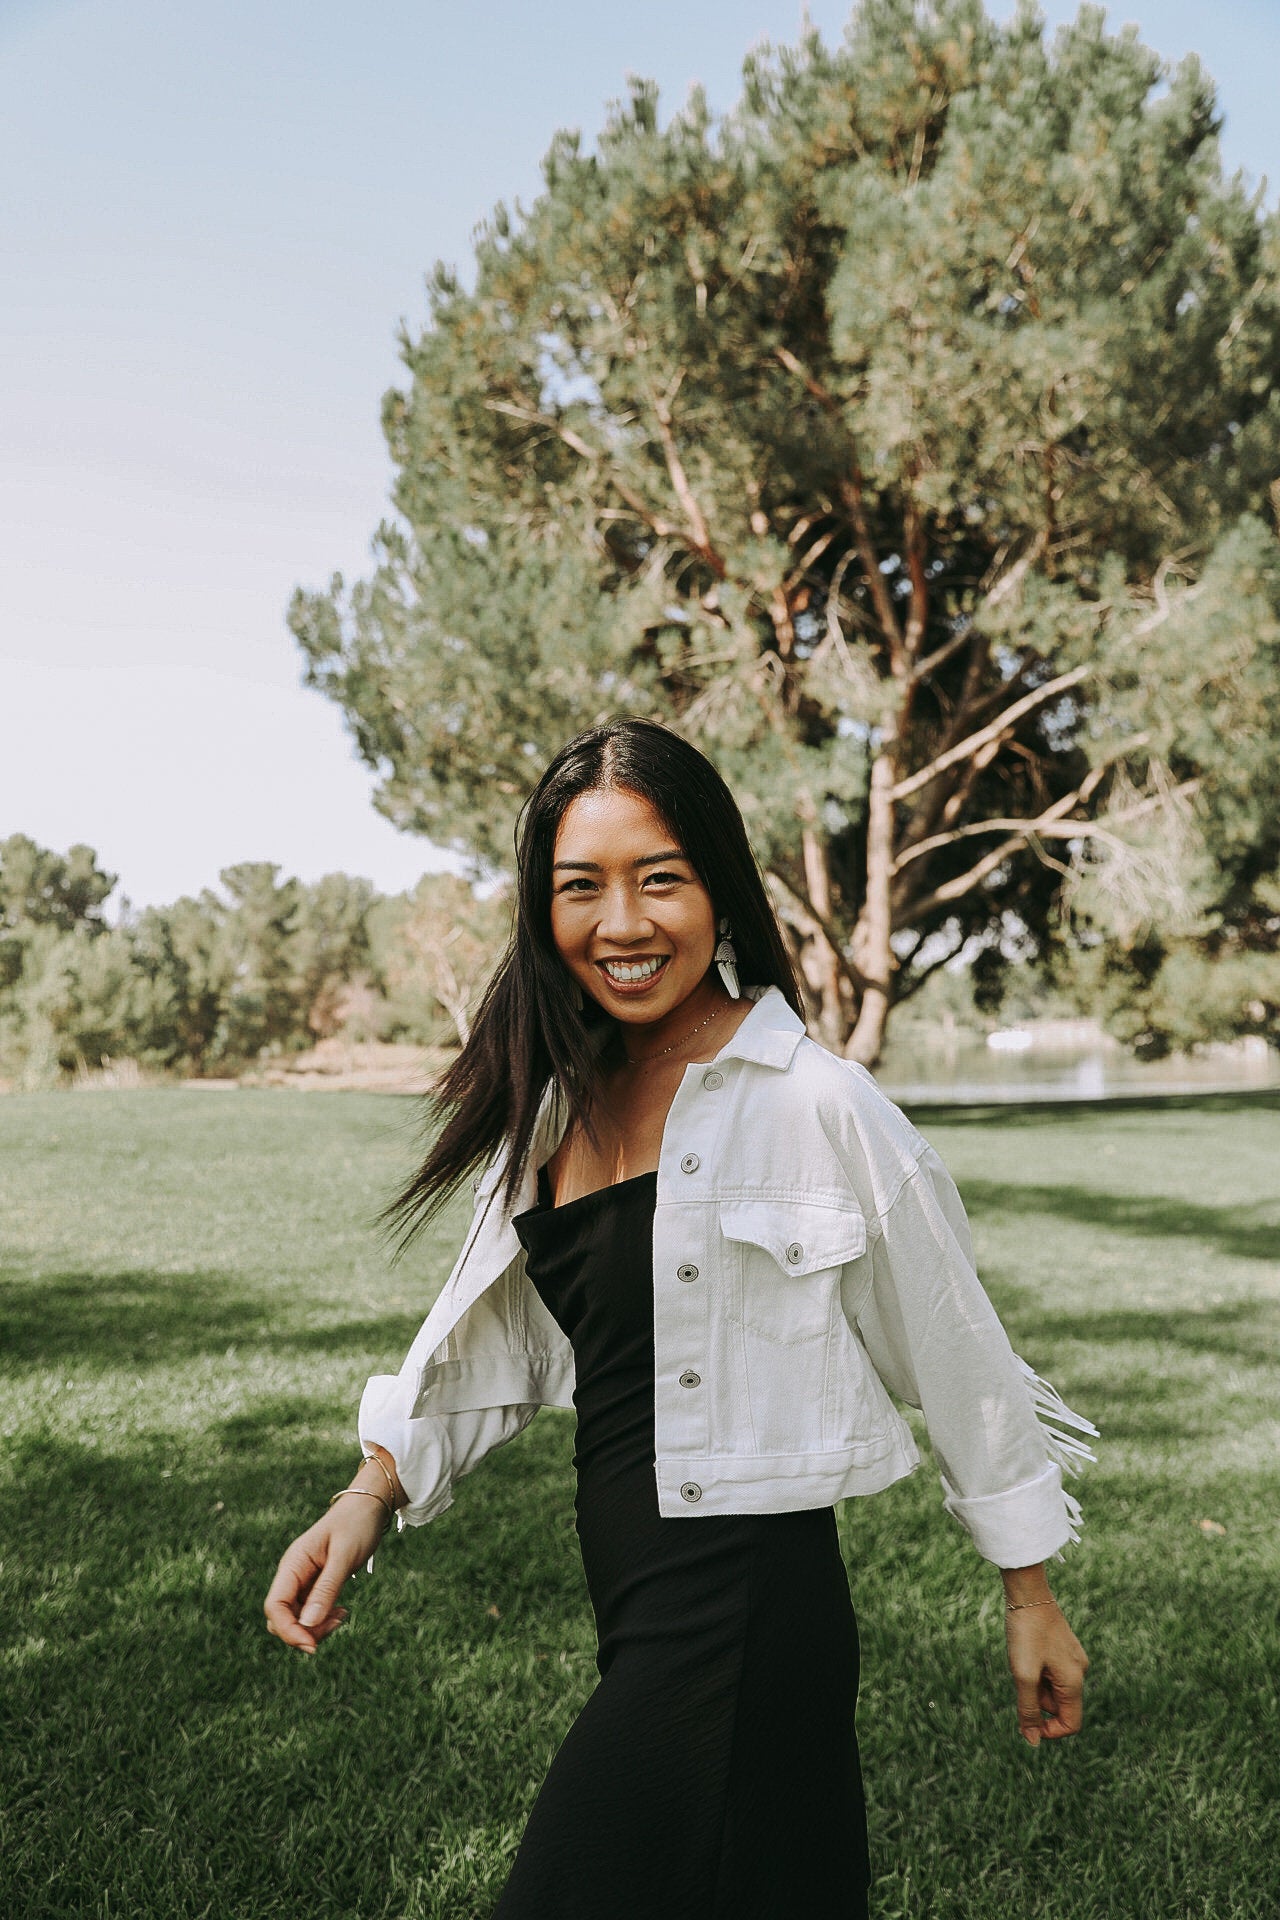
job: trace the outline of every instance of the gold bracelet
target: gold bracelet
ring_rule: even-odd
[[[1035,1602],[1021,1603],[1013,1603],[1006,1601],[1006,1612],[1010,1612],[1045,1605],[1057,1605],[1057,1600],[1051,1597],[1048,1599]]]
[[[340,1490],[331,1497],[328,1503],[329,1507],[346,1494],[354,1494],[375,1499],[381,1505],[386,1509],[390,1517],[394,1518],[394,1509],[382,1494],[374,1490],[351,1486]]]
[[[375,1453],[366,1453],[363,1458],[377,1466],[385,1479],[392,1502],[392,1510],[394,1514],[397,1490],[393,1478],[379,1455]]]

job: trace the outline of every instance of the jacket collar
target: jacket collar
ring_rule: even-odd
[[[785,1071],[807,1029],[776,986],[744,988],[745,995],[755,1004],[725,1046],[714,1056],[716,1061],[740,1060]],[[555,1150],[565,1130],[568,1114],[553,1084],[545,1088],[532,1137],[529,1163],[532,1169],[541,1166]],[[506,1159],[504,1149],[494,1176],[495,1182]]]
[[[746,994],[756,1002],[750,1012],[726,1044],[715,1057],[718,1062],[739,1059],[763,1066],[784,1070],[789,1067],[797,1046],[805,1034],[805,1026],[775,985],[764,988],[746,988]]]

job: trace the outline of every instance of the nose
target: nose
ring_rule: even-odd
[[[600,940],[622,946],[638,944],[653,939],[654,924],[648,913],[643,896],[631,885],[620,883],[607,888],[603,895],[597,933]]]

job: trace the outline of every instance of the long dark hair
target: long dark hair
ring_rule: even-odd
[[[557,752],[522,810],[516,834],[517,872],[515,917],[510,945],[481,999],[468,1041],[429,1095],[429,1126],[439,1129],[421,1167],[383,1214],[402,1249],[470,1175],[507,1146],[503,1199],[508,1208],[514,1203],[542,1097],[553,1082],[569,1120],[591,1129],[590,1108],[603,1078],[599,1026],[609,1018],[588,999],[585,1010],[578,1009],[575,983],[556,950],[551,929],[552,868],[557,831],[568,805],[582,793],[617,787],[648,800],[683,850],[711,897],[716,915],[729,918],[742,983],[778,987],[796,1012],[803,1015],[800,989],[733,796],[711,762],[679,735],[650,720],[625,717],[582,733]]]

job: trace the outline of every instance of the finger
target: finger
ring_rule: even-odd
[[[264,1608],[294,1605],[303,1591],[320,1571],[324,1563],[310,1548],[303,1536],[291,1543],[282,1557],[266,1597]]]
[[[1039,1744],[1043,1722],[1040,1707],[1039,1676],[1015,1674],[1016,1706],[1020,1734],[1033,1746]]]
[[[314,1653],[316,1645],[315,1636],[307,1629],[298,1624],[290,1615],[268,1617],[267,1631],[286,1644],[306,1653]]]
[[[1083,1687],[1077,1682],[1058,1683],[1051,1678],[1045,1690],[1044,1709],[1048,1717],[1043,1724],[1043,1732],[1047,1738],[1060,1738],[1079,1732],[1083,1721]]]
[[[294,1542],[283,1557],[264,1602],[264,1611],[268,1631],[286,1643],[308,1652],[314,1651],[314,1636],[299,1624],[298,1615],[304,1596],[322,1565],[301,1542]]]
[[[349,1610],[344,1607],[335,1607],[327,1620],[311,1629],[313,1637],[317,1643],[339,1629],[349,1619]]]
[[[330,1556],[324,1563],[314,1582],[298,1617],[301,1626],[314,1631],[324,1626],[326,1632],[342,1622],[336,1602],[348,1575],[348,1569],[342,1562]]]

